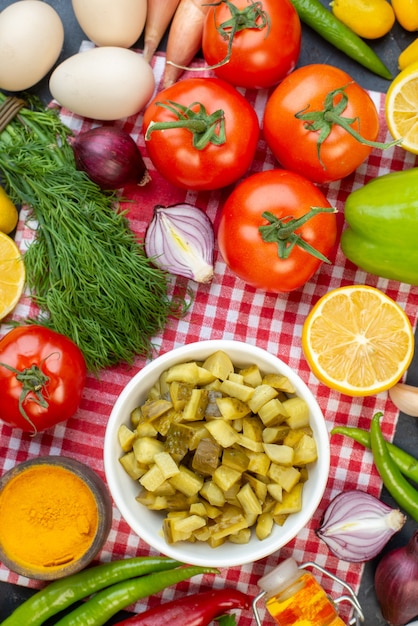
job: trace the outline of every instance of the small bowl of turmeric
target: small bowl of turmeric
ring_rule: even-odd
[[[22,462],[4,474],[0,479],[0,560],[11,570],[25,577],[42,580],[52,580],[61,578],[81,570],[93,560],[105,543],[112,524],[112,502],[104,482],[91,468],[75,459],[61,456],[44,456]]]

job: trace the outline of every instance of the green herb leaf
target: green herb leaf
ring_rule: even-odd
[[[170,276],[152,264],[130,227],[125,214],[119,209],[116,195],[105,193],[82,172],[76,169],[73,152],[67,140],[72,133],[60,120],[57,109],[44,109],[41,103],[32,99],[30,108],[23,108],[0,134],[0,176],[7,192],[15,203],[29,206],[37,223],[35,238],[24,254],[27,282],[31,295],[41,312],[39,318],[27,321],[45,325],[71,338],[82,350],[89,370],[94,371],[122,362],[132,363],[136,355],[149,356],[152,351],[152,337],[163,329],[170,315],[182,315],[187,308],[186,301],[169,298]],[[7,98],[0,91],[0,103]]]

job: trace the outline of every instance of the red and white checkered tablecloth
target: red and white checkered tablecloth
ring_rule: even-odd
[[[184,294],[188,288],[194,292],[194,301],[187,315],[181,320],[171,320],[166,329],[155,340],[159,355],[181,345],[200,340],[223,338],[239,340],[257,345],[277,355],[296,370],[317,397],[330,430],[335,424],[368,428],[372,416],[377,410],[385,413],[382,427],[386,437],[393,438],[399,414],[385,393],[363,399],[348,397],[324,387],[310,372],[301,350],[301,329],[306,316],[316,301],[330,289],[349,284],[368,284],[379,288],[397,301],[406,312],[415,329],[417,321],[418,287],[375,277],[358,269],[346,260],[339,248],[333,265],[323,264],[317,274],[301,289],[290,294],[276,295],[253,289],[231,274],[216,247],[214,280],[208,285],[199,285],[181,278],[174,279],[174,289]],[[166,600],[213,586],[233,585],[254,597],[258,593],[257,580],[290,554],[299,562],[314,561],[346,581],[357,591],[364,566],[338,561],[315,535],[322,513],[333,496],[344,489],[359,488],[379,497],[382,484],[372,462],[371,453],[341,437],[332,437],[331,442],[331,469],[326,491],[320,506],[311,522],[283,550],[255,563],[223,570],[216,579],[201,577],[182,583],[138,604],[136,608],[142,610]],[[0,422],[0,475],[25,459],[42,455],[55,454],[73,457],[91,466],[104,480],[103,443],[107,420],[117,396],[130,379],[146,362],[138,357],[131,369],[123,365],[102,371],[100,377],[88,376],[80,409],[70,420],[32,438]],[[134,200],[126,206],[132,229],[142,238],[155,204],[168,205],[184,201],[195,204],[207,212],[216,229],[219,217],[219,208],[230,189],[211,192],[184,191],[168,184],[155,170],[147,157],[141,130],[142,117],[139,115],[116,123],[126,130],[137,140],[153,179],[145,188],[124,190]],[[398,147],[383,151],[373,151],[368,160],[352,175],[343,180],[322,187],[330,203],[339,208],[342,227],[344,202],[348,194],[372,178],[393,171],[407,169],[418,165],[416,158]],[[137,555],[153,554],[153,550],[130,530],[115,507],[113,525],[107,541],[98,559],[105,561]],[[252,172],[278,167],[261,137]],[[18,244],[23,252],[33,238],[33,231],[25,222],[26,212],[23,208],[16,236]],[[77,132],[91,128],[91,122],[62,109],[62,120]],[[0,563],[0,580],[35,587],[41,584],[14,574]],[[13,319],[20,320],[37,312],[26,293],[14,311]],[[243,91],[261,118],[268,91]],[[384,94],[371,92],[372,97],[380,113],[381,123],[381,142],[389,139],[384,119]],[[160,82],[164,66],[164,55],[158,55],[153,62],[156,83]],[[323,585],[332,595],[342,590],[329,580],[319,577]],[[254,624],[250,611],[240,615],[239,626]],[[10,328],[5,321],[0,327],[0,337]],[[261,611],[264,624],[273,624],[272,619]],[[348,610],[341,608],[343,618],[348,619]]]

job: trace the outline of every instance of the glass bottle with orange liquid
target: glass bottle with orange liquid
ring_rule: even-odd
[[[289,558],[257,582],[262,591],[255,599],[253,603],[253,609],[256,620],[258,626],[262,624],[258,615],[257,604],[262,597],[268,611],[278,626],[347,626],[338,614],[336,606],[339,601],[348,600],[356,610],[355,620],[349,624],[357,624],[364,620],[360,606],[354,593],[350,587],[338,578],[313,563],[307,563],[299,567],[294,559]],[[333,601],[328,595],[311,572],[305,568],[309,566],[315,567],[341,584],[350,593]]]

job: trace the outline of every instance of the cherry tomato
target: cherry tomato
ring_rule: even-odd
[[[273,169],[251,175],[238,184],[227,199],[222,209],[218,233],[218,245],[223,258],[233,273],[253,287],[269,292],[289,292],[299,288],[307,282],[333,250],[337,236],[337,225],[335,213],[323,194],[314,184],[298,174],[285,170]],[[312,207],[322,207],[326,212],[314,212],[313,216],[307,218]],[[298,219],[305,215],[305,223],[290,223],[291,219]],[[320,259],[313,255],[315,250],[320,253]]]
[[[210,66],[222,65],[213,68],[217,76],[237,86],[252,88],[265,88],[275,85],[294,69],[300,54],[301,42],[301,22],[291,0],[235,0],[219,2],[210,7],[205,19],[202,40],[202,50],[206,63]]]
[[[14,327],[0,341],[0,377],[1,419],[13,427],[35,434],[71,417],[78,410],[86,378],[86,367],[83,354],[75,343],[65,336],[45,327],[36,325]]]
[[[358,133],[367,141],[375,142],[379,131],[379,121],[376,107],[367,92],[346,73],[338,68],[324,64],[315,64],[298,68],[283,80],[276,88],[268,99],[264,114],[263,125],[264,136],[273,154],[284,168],[298,172],[314,182],[321,183],[342,179],[354,171],[370,154],[373,146],[362,143],[336,122],[339,118]],[[324,118],[323,112],[326,104],[329,109]]]
[[[226,82],[215,78],[191,78],[180,81],[160,92],[145,110],[143,121],[143,130],[148,154],[156,169],[170,182],[178,187],[195,190],[209,190],[221,188],[234,182],[246,173],[253,160],[260,132],[258,118],[253,108],[243,96],[232,86]]]

